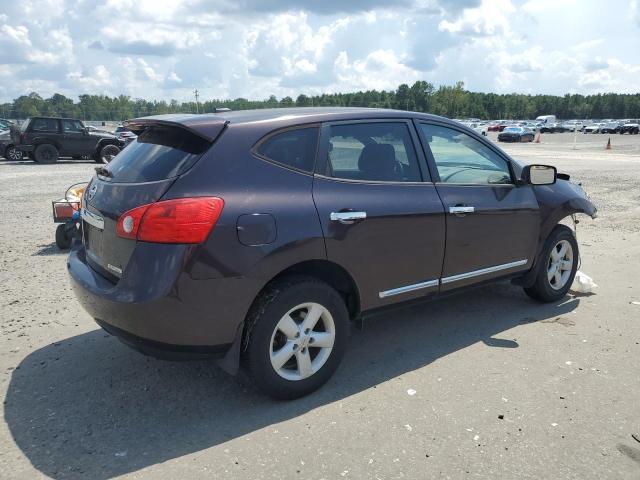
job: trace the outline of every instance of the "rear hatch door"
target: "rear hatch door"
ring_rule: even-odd
[[[140,119],[136,125],[138,138],[130,144],[107,165],[97,168],[97,173],[85,192],[82,215],[83,237],[88,263],[99,273],[115,282],[121,277],[136,245],[136,240],[119,237],[116,233],[116,224],[121,215],[135,207],[159,201],[177,178],[193,167],[218,137],[204,135],[180,124],[168,122],[146,121]],[[218,135],[222,132],[225,124],[222,120],[219,126]]]

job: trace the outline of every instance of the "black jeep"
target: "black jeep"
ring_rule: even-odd
[[[90,132],[79,119],[43,117],[33,117],[26,120],[19,129],[16,125],[11,127],[11,138],[15,145],[32,159],[39,163],[56,163],[59,157],[65,156],[77,159],[85,157],[92,158],[98,163],[109,163],[120,151],[124,147],[124,143],[113,135],[105,132]]]

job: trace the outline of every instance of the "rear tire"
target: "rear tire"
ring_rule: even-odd
[[[57,162],[59,157],[59,153],[57,149],[54,145],[48,144],[42,144],[35,148],[34,157],[36,162],[43,164],[52,164]]]
[[[311,393],[326,383],[338,367],[346,348],[350,325],[348,312],[344,301],[338,292],[325,283],[310,277],[292,276],[276,282],[266,288],[255,301],[247,317],[246,347],[246,359],[249,372],[258,388],[273,398],[285,400],[297,398]]]
[[[562,225],[557,225],[547,239],[539,258],[538,271],[534,284],[530,287],[524,287],[525,293],[535,300],[545,303],[550,303],[558,301],[566,295],[572,284],[577,270],[579,255],[579,249],[575,236],[569,227]]]

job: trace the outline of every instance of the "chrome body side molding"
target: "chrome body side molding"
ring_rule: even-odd
[[[435,287],[439,285],[439,280],[432,280],[424,282],[405,286],[381,292],[379,292],[379,297],[384,298],[416,290],[428,288]]]
[[[451,283],[457,281],[475,277],[484,275],[525,265],[529,262],[525,259],[508,263],[486,268],[446,277],[441,278],[441,283],[444,284]]]
[[[528,259],[524,259],[508,263],[477,270],[442,278],[438,280],[432,280],[396,288],[380,292],[379,293],[379,298],[384,298],[413,291],[428,288],[436,287],[442,284],[446,284],[466,279],[472,278],[513,268],[525,265],[528,263]]]

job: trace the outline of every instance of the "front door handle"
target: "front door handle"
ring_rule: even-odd
[[[367,216],[366,212],[362,211],[343,211],[339,212],[330,212],[330,221],[338,221],[343,224],[351,224],[358,220],[364,220]]]
[[[449,207],[449,213],[462,216],[469,213],[474,213],[475,209],[475,208],[471,206],[466,206],[458,205],[453,207]]]

